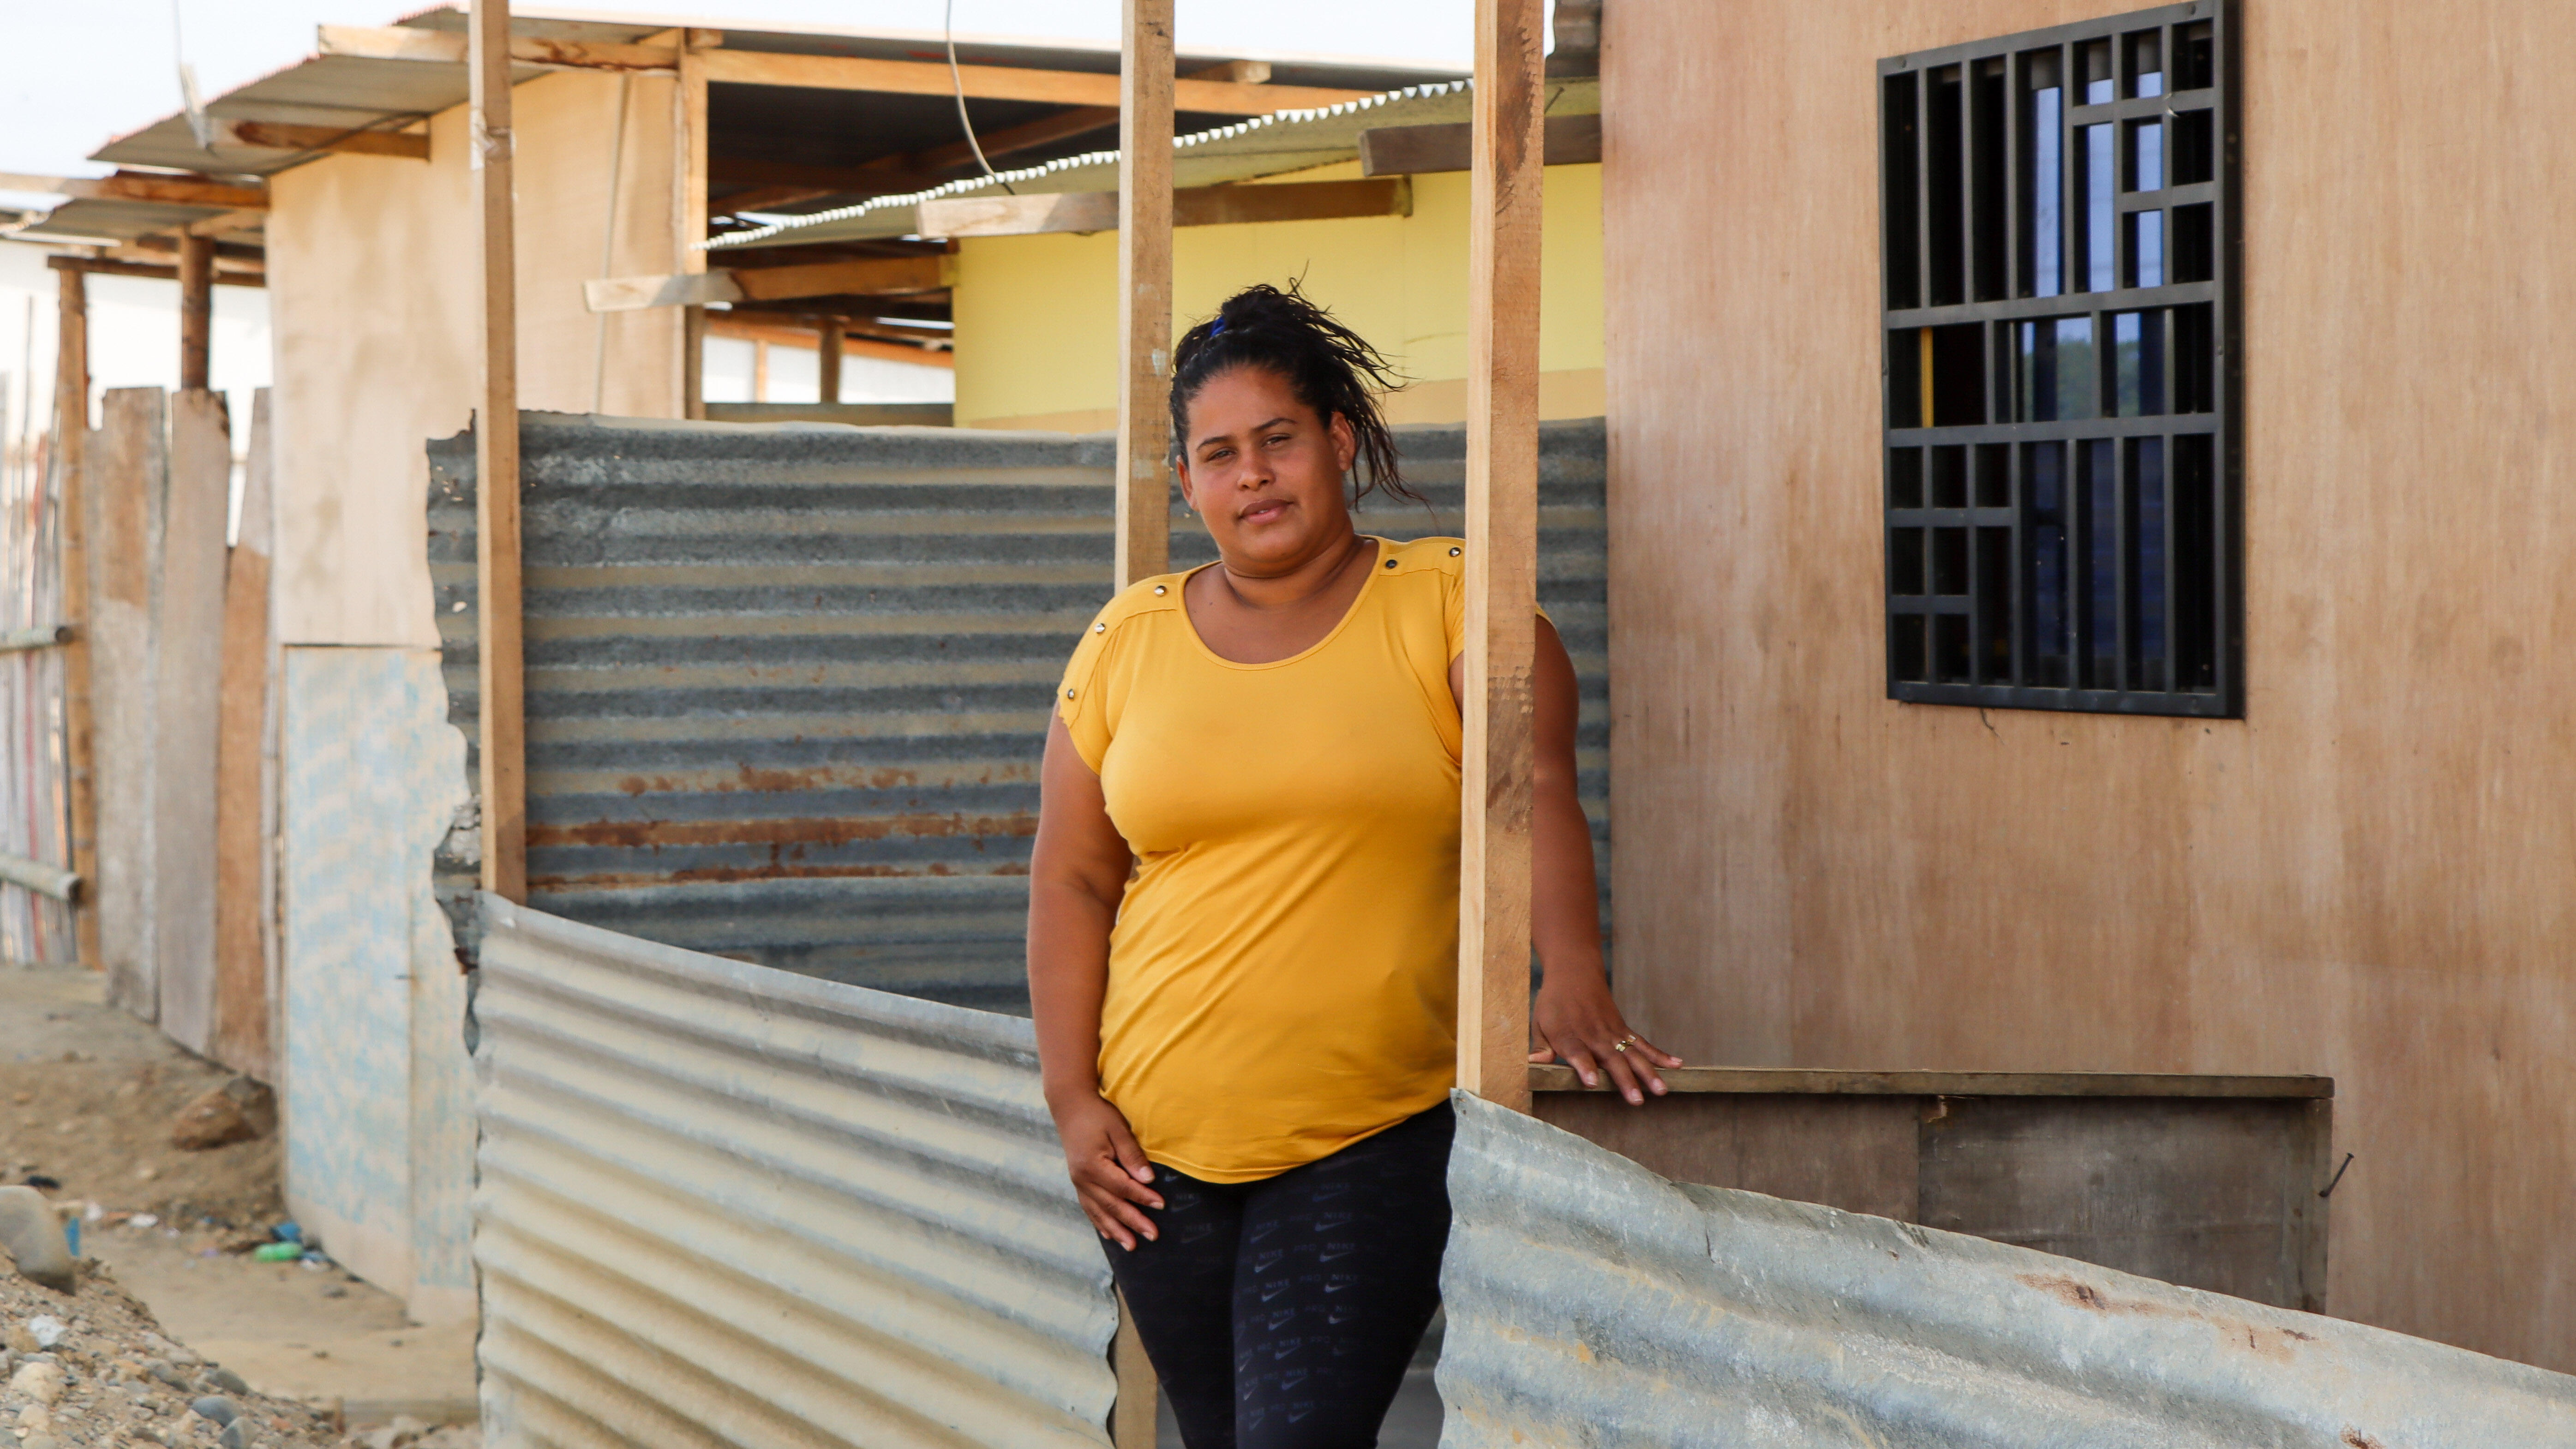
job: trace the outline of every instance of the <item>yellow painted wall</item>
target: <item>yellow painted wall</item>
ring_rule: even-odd
[[[1247,284],[1303,278],[1306,292],[1382,350],[1418,383],[1388,401],[1391,419],[1412,422],[1463,420],[1468,349],[1468,175],[1459,173],[1416,177],[1411,216],[1183,228],[1175,232],[1175,332],[1214,312],[1225,296]],[[956,301],[957,421],[966,426],[1097,429],[1115,426],[1117,364],[1116,233],[972,239],[962,243]],[[1548,417],[1597,416],[1603,407],[1601,167],[1586,165],[1548,168],[1542,248],[1542,413]],[[1328,179],[1357,174],[1353,164],[1279,179]]]

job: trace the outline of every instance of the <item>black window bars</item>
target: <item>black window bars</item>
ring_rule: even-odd
[[[2201,1],[1880,61],[1885,377],[1884,493],[1888,695],[1928,703],[2233,718],[2242,712],[2237,135],[2231,0]]]

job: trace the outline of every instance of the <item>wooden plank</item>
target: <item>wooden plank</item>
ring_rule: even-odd
[[[877,258],[782,267],[731,269],[652,277],[600,279],[585,283],[585,301],[592,312],[630,311],[673,306],[702,306],[714,302],[774,301],[845,295],[897,296],[939,291],[955,285],[955,258],[939,254]]]
[[[943,63],[728,50],[708,55],[709,79],[719,82],[949,97],[961,89],[967,98],[1039,102],[1069,106],[1102,107],[1119,105],[1120,77],[1095,72],[961,65],[954,74]],[[1169,82],[1177,109],[1223,115],[1267,115],[1281,110],[1324,107],[1364,98],[1375,92],[1332,88],[1281,86],[1222,80],[1174,80]]]
[[[1411,186],[1403,177],[1264,185],[1228,185],[1184,189],[1173,192],[1171,226],[1200,226],[1411,214]],[[921,235],[945,238],[1096,232],[1118,228],[1119,192],[1079,192],[1019,196],[984,195],[923,201],[918,207]]]
[[[217,120],[218,144],[294,152],[322,152],[430,160],[430,138],[428,132],[397,132],[255,120]]]
[[[140,277],[176,281],[179,275],[176,267],[126,261],[57,256],[46,259],[48,266],[61,273]],[[224,270],[219,266],[212,276],[212,285],[265,288],[265,280],[262,274]]]
[[[720,32],[693,30],[683,31],[677,84],[674,91],[676,147],[673,188],[675,248],[683,275],[708,272],[708,258],[702,247],[708,232],[710,148],[708,74],[705,62],[705,47],[721,44]],[[682,417],[703,420],[705,344],[708,317],[703,303],[688,304],[683,314],[680,389]]]
[[[179,383],[181,391],[203,391],[209,387],[211,335],[211,294],[215,244],[212,238],[192,235],[179,238],[177,267],[179,287]]]
[[[828,319],[841,329],[843,355],[953,369],[954,355],[945,336],[899,329],[845,318]],[[798,347],[815,344],[815,333],[794,320],[758,321],[765,314],[737,311],[709,318],[709,335]]]
[[[194,1053],[210,1055],[214,1022],[217,865],[216,853],[219,711],[225,617],[225,560],[233,450],[226,403],[223,395],[199,389],[178,392],[169,399],[168,469],[151,610],[155,677],[152,700],[152,897],[157,1019],[165,1035]]]
[[[255,392],[237,533],[225,565],[216,765],[216,889],[214,1023],[210,1053],[217,1061],[263,1081],[275,1080],[270,1044],[269,923],[272,917],[266,836],[267,768],[266,733],[275,650],[269,608],[272,547],[270,389]]]
[[[1360,133],[1358,143],[1363,177],[1446,173],[1472,169],[1472,123],[1374,128]],[[1602,160],[1600,115],[1549,116],[1545,123],[1544,153],[1546,165],[1596,164]]]
[[[1172,309],[1173,124],[1174,106],[1173,0],[1124,0],[1118,99],[1121,115],[1118,195],[1120,392],[1117,429],[1115,578],[1119,588],[1166,570],[1169,552],[1169,394]]]
[[[405,27],[369,27],[321,25],[317,49],[324,56],[450,64],[469,63],[470,35]],[[508,41],[509,59],[519,64],[556,68],[668,73],[679,65],[679,50],[670,46],[577,42],[522,36]]]
[[[1634,1109],[1613,1092],[1549,1092],[1533,1098],[1533,1115],[1676,1181],[1739,1189],[1905,1221],[1915,1221],[1919,1206],[1918,1116],[1924,1099],[1912,1095],[1842,1096],[1793,1094],[1673,1096]]]
[[[515,903],[525,902],[525,779],[520,491],[511,72],[507,0],[479,0],[470,10],[469,143],[479,216],[481,372],[476,423],[479,754],[482,888]]]
[[[1788,1093],[1837,1095],[2147,1097],[2323,1100],[2335,1096],[2335,1079],[2323,1076],[2264,1076],[2160,1073],[1871,1071],[1796,1068],[1684,1067],[1661,1072],[1672,1092],[1708,1094]],[[1611,1092],[1611,1085],[1584,1088],[1569,1067],[1530,1066],[1530,1087],[1537,1093]]]
[[[94,869],[82,872],[93,888],[109,1000],[146,1020],[155,1019],[159,1010],[151,887],[153,717],[152,598],[167,470],[166,399],[159,388],[108,389],[101,402],[101,426],[85,441],[83,459],[89,598],[83,630],[92,665],[93,731]]]
[[[1487,1099],[1526,1111],[1531,878],[1532,688],[1535,622],[1538,369],[1543,100],[1540,87],[1544,0],[1478,0],[1473,105],[1475,152],[1470,195],[1470,339],[1466,500],[1466,632],[1460,910],[1459,1087]]]
[[[58,481],[58,509],[62,523],[60,604],[76,629],[63,663],[69,826],[72,868],[87,883],[97,881],[97,819],[93,697],[93,655],[88,624],[95,616],[89,589],[89,484],[85,470],[89,385],[85,275],[76,267],[58,271],[58,350],[56,364],[52,466]],[[94,889],[74,913],[75,952],[86,970],[104,969]]]
[[[0,173],[0,189],[60,195],[75,199],[122,200],[220,208],[230,210],[264,210],[268,205],[266,189],[194,178],[121,172],[106,178],[65,178],[34,174]]]

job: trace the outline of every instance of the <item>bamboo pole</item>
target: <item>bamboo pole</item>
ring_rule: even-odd
[[[52,454],[59,481],[58,509],[61,528],[61,616],[79,626],[64,655],[64,702],[68,780],[68,824],[74,872],[85,882],[97,881],[97,821],[94,764],[93,672],[89,622],[94,616],[88,589],[87,524],[83,463],[88,427],[89,386],[85,276],[76,265],[59,267],[57,384]],[[84,969],[104,969],[95,889],[73,914],[76,951]]]
[[[177,267],[180,296],[180,352],[179,385],[182,392],[207,390],[210,386],[211,302],[216,246],[214,238],[183,234],[178,239]]]
[[[507,0],[475,0],[469,20],[470,156],[481,223],[482,379],[477,424],[477,601],[479,677],[479,776],[482,830],[481,888],[517,904],[525,901],[525,795],[519,421],[517,386],[510,28]]]
[[[1531,876],[1532,688],[1535,618],[1539,274],[1543,149],[1542,52],[1543,0],[1477,0],[1472,126],[1470,344],[1466,494],[1466,631],[1460,911],[1458,1086],[1482,1098],[1525,1111],[1529,1104],[1527,1057]]]
[[[1172,307],[1173,90],[1175,78],[1172,0],[1125,0],[1120,82],[1119,267],[1121,380],[1116,481],[1116,582],[1120,588],[1166,570],[1169,550],[1168,409]]]

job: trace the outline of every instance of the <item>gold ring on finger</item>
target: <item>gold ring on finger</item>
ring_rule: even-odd
[[[1634,1036],[1626,1036],[1613,1043],[1612,1048],[1615,1052],[1625,1053],[1636,1039]]]

